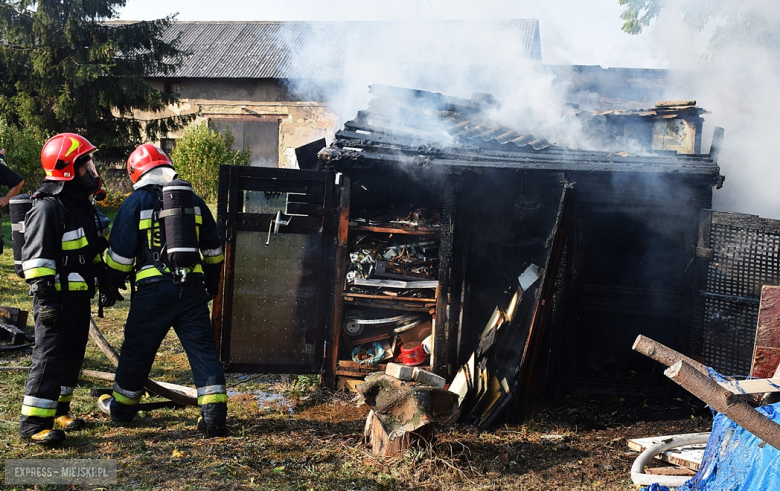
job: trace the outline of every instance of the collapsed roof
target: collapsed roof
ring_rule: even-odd
[[[713,185],[721,185],[723,178],[717,163],[717,139],[712,151],[706,154],[682,154],[668,151],[656,152],[648,151],[642,155],[634,155],[621,151],[591,151],[559,147],[538,136],[522,134],[490,120],[488,116],[496,101],[489,94],[476,94],[469,100],[431,92],[378,85],[372,85],[370,91],[374,98],[367,109],[359,112],[356,118],[346,123],[330,147],[322,150],[319,155],[323,164],[335,167],[385,167],[411,164],[420,167],[437,166],[453,170],[488,168],[591,172],[665,173],[690,174],[709,179]],[[680,112],[691,111],[698,117],[701,111],[686,102],[681,105],[662,105],[652,110],[621,113],[623,117],[654,117],[667,118]],[[615,117],[615,111],[594,116]]]

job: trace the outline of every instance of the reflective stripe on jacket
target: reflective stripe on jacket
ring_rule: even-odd
[[[153,185],[140,187],[123,202],[115,218],[109,242],[110,246],[106,256],[106,261],[112,284],[123,284],[129,274],[134,271],[137,285],[166,279],[167,275],[163,274],[150,259],[156,257],[162,246],[161,222],[154,217],[155,204],[158,199]],[[196,224],[196,233],[202,258],[201,263],[188,270],[189,274],[202,275],[205,267],[219,267],[224,260],[221,239],[214,218],[204,201],[199,196],[193,195]],[[159,262],[165,273],[169,273],[170,269],[165,266],[164,256]],[[159,205],[158,212],[162,209]]]
[[[80,295],[93,296],[95,292],[96,265],[102,262],[98,241],[98,233],[95,225],[94,208],[86,197],[76,196],[61,193],[55,197],[36,199],[26,218],[25,242],[22,251],[22,268],[27,282],[42,278],[50,278],[54,280],[56,290]]]

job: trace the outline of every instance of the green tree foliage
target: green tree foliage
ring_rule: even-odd
[[[183,55],[178,48],[178,38],[172,42],[163,41],[162,34],[174,19],[170,17],[154,21],[128,23],[110,22],[117,14],[117,9],[125,5],[125,0],[0,0],[0,114],[19,127],[33,127],[50,134],[67,131],[80,133],[101,149],[102,155],[126,155],[141,141],[157,140],[161,133],[181,128],[184,121],[179,117],[152,117],[145,121],[132,117],[135,111],[159,113],[178,100],[173,96],[153,89],[144,78],[149,75],[163,76],[175,68]]]
[[[44,175],[40,162],[41,149],[47,138],[43,133],[34,128],[26,127],[21,129],[14,125],[0,119],[0,147],[5,149],[6,161],[10,168],[19,174],[25,181],[22,192],[33,192],[37,187]]]
[[[621,18],[625,21],[621,29],[630,34],[637,34],[641,33],[643,28],[649,25],[651,20],[658,16],[661,10],[661,6],[658,0],[619,0],[619,4],[627,7],[621,14]]]
[[[717,22],[709,47],[709,58],[717,51],[737,44],[764,47],[780,53],[780,31],[777,27],[778,15],[778,8],[775,2],[767,2],[760,0],[683,0],[679,5],[684,21],[700,31],[710,22]],[[620,5],[626,6],[620,17],[625,21],[622,28],[626,33],[639,34],[653,19],[657,18],[664,6],[664,0],[618,0]]]
[[[199,195],[208,203],[216,203],[219,165],[249,165],[250,151],[236,151],[231,149],[234,140],[229,130],[224,134],[211,128],[204,123],[189,127],[178,141],[170,156],[178,173],[180,178],[191,183],[195,192]]]

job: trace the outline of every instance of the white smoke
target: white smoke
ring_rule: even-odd
[[[719,161],[721,172],[726,178],[723,188],[715,192],[713,207],[719,210],[753,214],[776,219],[780,218],[780,193],[776,192],[777,160],[771,145],[780,130],[775,114],[780,108],[780,99],[776,96],[780,85],[780,46],[773,32],[780,23],[780,3],[754,0],[719,3],[727,6],[724,14],[710,20],[700,32],[683,19],[682,11],[692,12],[703,4],[701,0],[668,0],[658,19],[652,35],[663,42],[670,66],[692,70],[673,90],[678,94],[687,86],[688,97],[696,98],[698,105],[712,111],[705,119],[702,148],[707,152],[715,125],[725,128],[725,139]]]
[[[539,59],[528,58],[528,42],[506,21],[411,21],[390,23],[341,23],[336,31],[340,37],[336,42],[331,38],[334,29],[316,25],[303,36],[299,25],[289,24],[284,27],[280,37],[293,55],[289,60],[293,72],[300,76],[291,82],[295,91],[304,98],[323,98],[337,108],[343,122],[351,118],[371,100],[368,85],[379,84],[425,90],[468,99],[476,92],[492,94],[500,104],[489,116],[491,120],[525,134],[546,139],[561,146],[585,148],[592,147],[571,107],[567,105],[567,85],[557,82],[555,75],[546,70]]]
[[[588,149],[625,150],[635,154],[635,148],[604,148],[591,140],[568,105],[568,86],[557,79],[538,62],[524,58],[521,47],[503,33],[491,30],[489,21],[475,21],[458,36],[442,39],[428,21],[408,21],[401,33],[396,29],[387,30],[386,36],[395,36],[395,42],[367,45],[361,29],[347,29],[336,50],[331,39],[316,35],[301,39],[283,31],[282,38],[296,55],[292,62],[306,72],[315,67],[332,82],[323,84],[322,80],[298,79],[294,88],[301,93],[314,92],[337,108],[342,124],[368,105],[371,98],[367,87],[372,84],[383,84],[434,91],[465,98],[476,92],[492,93],[501,104],[492,115],[495,121],[519,132],[545,138],[561,146]],[[780,218],[780,193],[774,192],[774,154],[770,143],[777,132],[772,116],[780,102],[776,95],[780,82],[777,45],[768,45],[760,33],[745,28],[711,52],[707,42],[728,19],[714,18],[699,31],[690,24],[681,11],[702,0],[665,0],[665,7],[644,34],[633,36],[625,34],[626,46],[615,46],[616,51],[634,49],[637,39],[645,37],[656,49],[657,67],[691,70],[669,87],[665,99],[696,99],[699,106],[712,111],[705,119],[701,150],[707,152],[715,125],[725,127],[726,136],[719,163],[726,178],[724,188],[714,194],[715,209]],[[557,63],[578,63],[577,55],[589,45],[603,43],[601,38],[573,39],[561,23],[548,22],[556,36],[543,36],[543,53]],[[749,0],[739,6],[738,15],[757,15],[770,25],[780,25],[780,3]],[[444,52],[452,53],[449,59],[432,60],[430,55]],[[470,66],[475,53],[482,53],[481,67]],[[464,53],[473,58],[459,63],[457,57]],[[540,27],[543,34],[547,27],[543,22]],[[374,39],[383,37],[381,33],[374,33]]]

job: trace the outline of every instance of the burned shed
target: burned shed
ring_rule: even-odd
[[[421,365],[457,384],[473,388],[462,393],[467,418],[487,427],[502,410],[545,387],[565,390],[575,385],[605,391],[616,384],[646,386],[653,368],[627,349],[640,332],[687,353],[694,305],[694,267],[700,211],[711,207],[712,188],[721,182],[716,152],[709,154],[646,150],[642,155],[561,148],[537,136],[520,134],[488,119],[492,98],[481,94],[465,100],[422,91],[372,85],[373,101],[338,133],[333,143],[319,152],[318,170],[299,170],[221,167],[218,221],[226,226],[226,267],[222,293],[215,302],[214,317],[223,363],[231,371],[321,372],[327,385],[382,369],[387,360],[411,354],[399,349],[429,337],[430,359]]]

